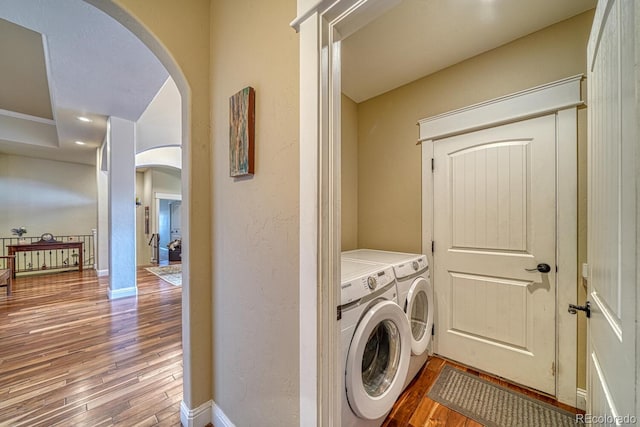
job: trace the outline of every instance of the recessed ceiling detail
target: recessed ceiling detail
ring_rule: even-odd
[[[3,78],[0,87],[0,109],[15,112],[46,119],[53,119],[52,107],[47,76],[43,39],[41,34],[0,18],[0,74]]]
[[[11,129],[0,127],[0,153],[56,159],[72,162],[95,164],[95,150],[105,139],[107,118],[113,116],[136,122],[168,78],[168,72],[147,46],[117,21],[84,0],[2,0],[0,11],[0,105],[0,117]],[[36,105],[45,105],[48,110],[36,109]],[[78,120],[79,116],[89,118],[90,122]],[[74,141],[82,141],[86,145],[80,146]]]

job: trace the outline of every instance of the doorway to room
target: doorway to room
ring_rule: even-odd
[[[158,264],[165,265],[171,262],[181,261],[181,242],[182,238],[181,229],[181,220],[182,204],[180,195],[156,194],[157,214],[158,255]],[[172,198],[164,198],[168,196]]]

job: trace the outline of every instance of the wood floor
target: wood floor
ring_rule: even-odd
[[[4,289],[0,288],[0,426],[145,426],[149,425],[180,426],[179,415],[182,393],[181,288],[169,284],[143,269],[138,269],[139,297],[110,301],[107,297],[108,282],[106,278],[97,278],[94,271],[59,273],[16,279],[13,296],[7,297]],[[400,398],[385,422],[385,427],[460,426],[475,427],[479,424],[427,398],[427,393],[443,366],[447,363],[552,404],[556,404],[552,399],[438,358],[431,358],[426,366]],[[558,404],[562,408],[573,411],[569,406]]]
[[[142,268],[138,272],[138,297],[109,301],[107,297],[108,282],[106,278],[97,278],[94,270],[51,274],[15,279],[13,296],[7,297],[4,288],[0,288],[0,426],[119,426],[150,425],[179,426],[180,404],[182,397],[181,298],[181,288],[163,281]]]
[[[385,421],[382,427],[423,427],[430,426],[475,427],[481,427],[482,425],[428,398],[427,394],[432,385],[436,380],[443,367],[447,364],[479,376],[484,379],[495,383],[571,412],[576,413],[575,408],[559,403],[552,398],[509,383],[505,381],[438,357],[433,357],[428,360],[427,364],[400,397]]]

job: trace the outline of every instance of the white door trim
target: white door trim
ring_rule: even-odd
[[[563,79],[466,107],[423,119],[418,120],[420,141],[440,139],[458,134],[464,133],[550,114],[562,110],[578,106],[583,104],[580,94],[580,85],[583,75],[577,75]]]
[[[578,280],[577,259],[577,106],[582,105],[580,88],[583,75],[572,77],[436,116],[420,120],[420,141],[422,145],[422,226],[423,234],[422,247],[433,266],[433,255],[431,251],[433,220],[433,177],[431,169],[434,143],[445,137],[523,120],[552,113],[556,113],[557,151],[557,172],[557,264],[556,347],[556,398],[561,402],[576,407],[577,325],[576,317],[567,312],[568,303],[576,303]],[[437,352],[437,335],[434,341],[434,348]]]
[[[339,300],[340,254],[340,95],[339,41],[398,4],[401,0],[298,0],[298,16],[290,25],[300,33],[300,219],[299,253],[300,336],[299,353],[300,389],[300,425],[311,426],[340,425],[341,403],[340,389],[339,336],[339,325],[336,319],[336,307]]]

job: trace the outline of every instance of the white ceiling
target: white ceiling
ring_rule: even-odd
[[[54,121],[48,125],[55,128],[57,139],[54,144],[25,143],[18,138],[8,137],[18,132],[0,132],[0,152],[51,158],[91,164],[95,162],[95,147],[101,143],[105,134],[107,117],[114,116],[133,121],[137,120],[168,78],[168,73],[157,59],[140,40],[106,14],[81,0],[3,0],[0,4],[0,18],[42,34],[50,92],[47,97],[51,103]],[[6,111],[0,111],[0,120],[4,119],[23,128],[33,125],[43,127],[47,124],[38,117],[12,114],[11,108],[3,107]],[[28,83],[18,81],[20,76],[13,75],[11,80],[2,76],[0,85],[24,85]],[[80,115],[91,118],[94,122],[84,123],[76,118]],[[81,146],[75,144],[76,140],[85,141],[87,145]],[[10,49],[5,41],[0,48]]]
[[[342,88],[344,93],[356,102],[361,102],[529,34],[595,7],[596,0],[403,0],[399,5],[346,39],[342,45]]]
[[[19,57],[34,55],[30,64],[46,64],[45,70],[36,70],[40,65],[28,65],[34,72],[3,73],[0,80],[0,94],[12,93],[1,88],[21,87],[19,94],[31,93],[21,98],[13,96],[15,109],[0,101],[0,153],[16,154],[91,164],[95,163],[95,149],[104,139],[107,117],[112,115],[136,122],[168,78],[168,73],[153,54],[131,33],[107,15],[81,0],[1,0],[0,17],[43,35],[42,49],[23,48],[24,38],[0,42],[0,57],[6,60],[11,52]],[[405,0],[396,7],[345,40],[343,44],[343,91],[358,103],[592,8],[597,0]],[[77,120],[78,115],[90,117],[94,122],[87,124]],[[43,105],[43,100],[51,103],[49,118]],[[35,103],[25,110],[24,98]],[[48,76],[48,84],[38,77],[33,74]],[[86,146],[75,145],[76,140],[86,141]]]

